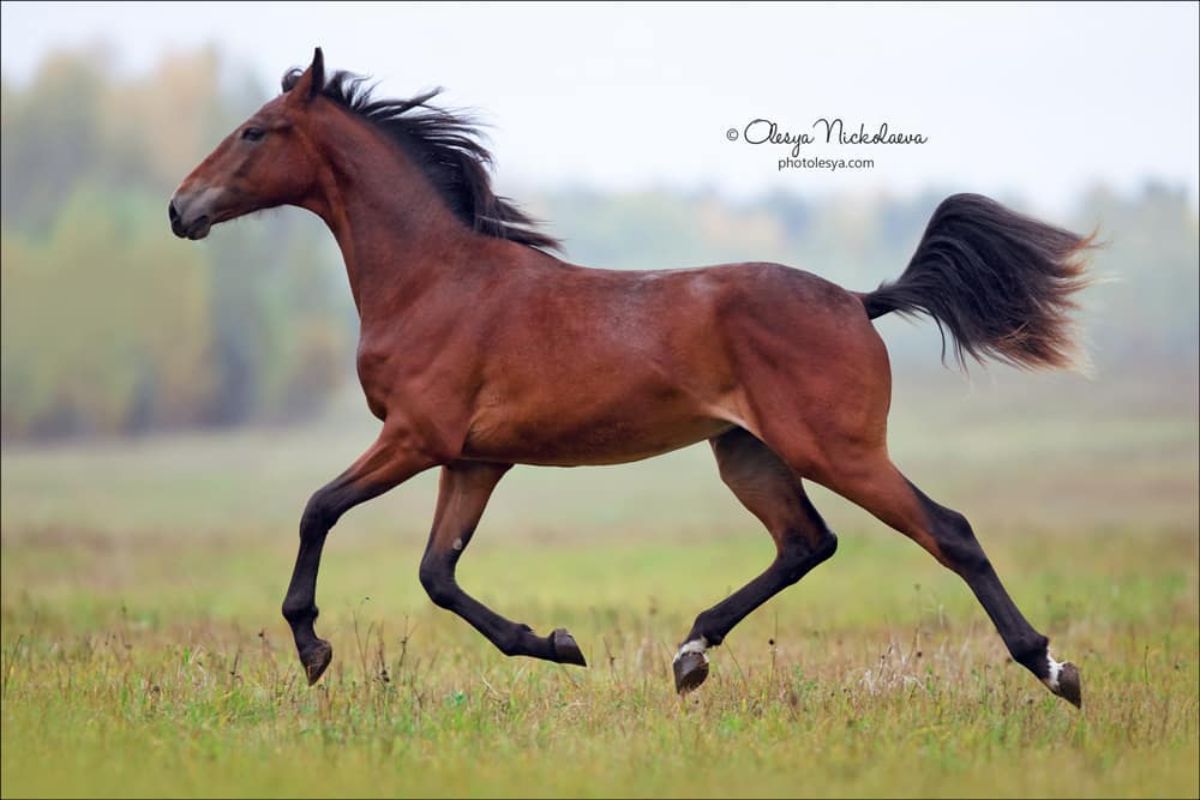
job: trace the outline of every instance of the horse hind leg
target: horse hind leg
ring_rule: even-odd
[[[820,483],[867,510],[882,521],[911,538],[967,583],[989,616],[1014,660],[1026,667],[1054,693],[1077,707],[1081,707],[1081,682],[1078,668],[1069,662],[1060,663],[1051,656],[1048,648],[1049,640],[1027,621],[1007,592],[965,517],[934,502],[901,474],[881,451],[865,457],[860,456],[839,460],[840,466],[817,478]]]
[[[766,570],[732,595],[698,615],[692,628],[678,650],[672,663],[677,691],[682,694],[697,688],[708,676],[707,648],[719,645],[734,626],[750,613],[783,589],[793,584],[836,551],[837,541],[809,500],[799,479],[787,465],[756,437],[742,429],[735,429],[710,440],[722,479],[747,509],[765,525],[776,543],[776,558]]]

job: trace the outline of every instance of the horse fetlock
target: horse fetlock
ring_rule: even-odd
[[[1035,632],[1008,643],[1011,656],[1017,662],[1029,670],[1037,677],[1044,682],[1051,678],[1056,663],[1049,653],[1049,638]]]
[[[319,609],[314,603],[296,602],[285,600],[281,610],[283,617],[294,627],[300,624],[313,622],[319,615]]]
[[[728,629],[728,625],[721,613],[719,605],[700,612],[697,616],[691,629],[686,637],[685,642],[703,641],[705,647],[713,647],[721,644]]]
[[[495,638],[493,642],[503,655],[510,657],[529,654],[529,649],[526,645],[526,638],[532,636],[531,630],[527,626],[519,625],[514,625],[512,629],[505,631]]]

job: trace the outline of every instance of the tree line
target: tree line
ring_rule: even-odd
[[[117,80],[94,53],[67,53],[48,59],[27,87],[3,86],[2,145],[2,425],[5,438],[124,433],[295,418],[318,410],[345,376],[345,362],[353,342],[352,307],[331,266],[336,258],[319,223],[300,214],[268,214],[253,224],[229,224],[212,240],[197,244],[174,240],[167,225],[166,201],[182,177],[247,113],[265,100],[247,81],[230,86],[212,50],[170,59],[148,78]]]

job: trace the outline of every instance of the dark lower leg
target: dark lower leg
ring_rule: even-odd
[[[881,460],[875,470],[859,473],[870,477],[866,481],[830,482],[830,487],[862,506],[893,527],[909,536],[962,578],[967,583],[992,621],[1014,660],[1026,667],[1055,693],[1077,706],[1081,703],[1079,671],[1073,664],[1056,662],[1048,651],[1048,639],[1034,628],[1022,614],[1004,587],[964,516],[936,503],[909,482],[888,462]]]
[[[929,521],[937,558],[961,576],[971,589],[989,616],[1014,660],[1026,667],[1042,680],[1050,679],[1047,648],[1049,640],[1028,622],[1005,589],[968,522],[961,514],[939,505],[910,483],[910,487],[918,499]]]
[[[316,584],[324,543],[331,528],[347,510],[388,490],[427,466],[425,461],[401,448],[391,446],[389,438],[382,437],[358,461],[339,477],[315,493],[306,506],[300,525],[300,544],[295,565],[282,608],[283,615],[291,627],[296,647],[310,685],[316,682],[328,667],[332,657],[332,646],[315,634],[314,623],[319,613],[315,601]]]
[[[975,545],[982,561],[972,561],[969,566],[955,569],[969,586],[989,616],[1014,660],[1028,669],[1052,691],[1066,699],[1077,707],[1081,706],[1081,687],[1079,671],[1074,664],[1057,662],[1049,652],[1049,639],[1034,628],[1025,618],[1009,595],[976,541]]]
[[[555,662],[586,666],[585,660],[571,635],[561,628],[544,637],[536,635],[528,625],[514,622],[500,615],[470,596],[457,583],[453,572],[459,551],[451,551],[450,555],[427,551],[421,565],[420,576],[422,584],[435,604],[460,616],[507,656],[527,656]]]
[[[323,545],[329,529],[327,525],[319,528],[307,528],[302,521],[301,532],[301,543],[293,573],[282,608],[283,614],[292,629],[295,645],[310,685],[316,682],[327,667],[332,656],[332,649],[328,643],[315,635],[314,624],[319,612],[315,604],[315,586]]]
[[[747,509],[763,522],[774,539],[777,550],[776,558],[766,570],[730,596],[698,615],[688,635],[680,646],[673,663],[677,690],[682,693],[694,689],[706,679],[708,672],[707,648],[721,644],[729,632],[745,617],[783,589],[793,584],[836,551],[837,541],[809,500],[799,479],[792,470],[758,439],[744,430],[736,429],[711,440],[722,479]]]
[[[838,542],[834,533],[826,531],[817,547],[813,547],[797,534],[788,534],[788,543],[766,570],[747,584],[717,604],[700,613],[684,642],[703,640],[707,646],[716,646],[722,643],[726,635],[745,617],[783,589],[797,582],[813,568],[833,555]]]
[[[523,655],[556,662],[587,666],[583,656],[571,635],[562,628],[545,637],[536,636],[528,625],[516,623],[501,616],[470,596],[456,583],[455,570],[458,559],[469,543],[492,491],[509,466],[474,462],[462,462],[443,467],[434,524],[420,568],[420,580],[433,602],[463,618],[507,656]]]

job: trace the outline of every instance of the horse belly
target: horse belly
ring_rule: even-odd
[[[532,415],[516,418],[499,410],[494,414],[484,413],[477,417],[463,446],[463,455],[468,458],[538,465],[565,466],[618,464],[640,460],[675,450],[715,436],[732,427],[729,422],[705,413],[675,409],[646,409],[643,403],[630,403],[623,407],[600,414],[584,414],[563,410],[556,414]]]

